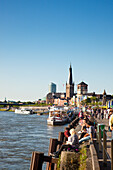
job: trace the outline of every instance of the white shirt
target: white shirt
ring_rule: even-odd
[[[113,114],[112,114],[109,119],[109,126],[113,125]]]

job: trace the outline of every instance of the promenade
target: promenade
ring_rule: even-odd
[[[111,132],[108,131],[109,124],[109,120],[107,119],[98,119],[96,118],[97,123],[100,124],[104,124],[105,125],[105,129],[107,132],[107,149],[106,147],[107,153],[107,164],[106,165],[103,163],[103,137],[101,141],[102,143],[102,149],[100,152],[99,149],[99,143],[95,142],[94,143],[94,144],[97,154],[99,165],[101,170],[110,170],[111,168]]]
[[[82,142],[84,143],[80,145],[80,148],[83,148],[83,146],[86,146],[87,151],[86,168],[84,169],[89,170],[111,170],[109,169],[113,170],[113,167],[111,166],[113,161],[112,160],[112,155],[113,151],[111,154],[111,140],[113,144],[113,142],[111,139],[111,132],[108,131],[109,120],[105,119],[94,119],[92,116],[92,121],[96,121],[97,125],[97,138],[94,138],[93,143],[92,141]],[[41,169],[42,167],[43,162],[47,162],[46,170],[52,169],[56,170],[57,168],[58,158],[54,158],[50,156],[50,153],[57,152],[61,145],[61,143],[65,141],[64,132],[59,132],[59,136],[58,139],[56,139],[50,138],[50,142],[49,147],[48,156],[45,156],[44,153],[34,151],[32,154],[30,170]],[[80,120],[77,118],[71,122],[70,125],[77,128],[75,128],[77,133],[81,129],[81,125],[77,122]],[[106,131],[101,130],[102,125],[99,128],[98,124],[103,124],[105,125],[105,129]],[[70,152],[63,153],[67,155],[70,154],[75,154],[72,152]],[[61,162],[64,161],[63,154],[61,154]],[[106,149],[107,155],[107,159],[105,159],[105,155],[104,153]],[[65,163],[68,163],[68,155],[66,159],[65,158]],[[60,168],[62,167],[63,163],[61,163]],[[74,166],[75,165],[71,163],[70,165]],[[102,133],[104,133],[104,136],[102,136]],[[105,148],[105,144],[106,142],[106,146]],[[105,137],[106,135],[107,139]]]

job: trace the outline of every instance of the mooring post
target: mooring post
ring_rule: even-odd
[[[107,165],[107,158],[106,151],[107,147],[106,138],[107,138],[105,128],[103,131],[103,161],[104,165]]]
[[[59,141],[63,143],[64,139],[64,132],[59,132],[58,141]],[[57,147],[57,151],[60,147],[60,146],[59,144]]]
[[[64,132],[59,132],[58,141],[62,143],[63,143],[64,139]],[[58,151],[59,150],[61,145],[57,145],[57,147],[56,151]],[[54,170],[57,170],[57,164],[54,165]]]
[[[34,151],[33,153],[32,151],[32,156],[31,161],[30,170],[42,170],[43,159],[44,157],[44,153]]]
[[[54,139],[50,138],[50,141],[48,154],[50,157],[50,153],[52,153],[56,151],[57,143],[58,143],[58,139]],[[49,163],[47,163],[46,168],[46,170],[49,170],[51,168],[51,170],[55,169],[54,168],[54,164],[49,165],[51,164]],[[51,166],[52,167],[50,167],[50,166]]]

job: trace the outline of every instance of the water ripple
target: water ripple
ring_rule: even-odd
[[[15,170],[28,170],[30,167],[30,163],[31,159],[32,151],[35,151],[44,152],[45,155],[47,155],[49,146],[49,141],[51,137],[54,138],[58,138],[58,134],[59,132],[64,130],[64,126],[53,127],[51,126],[47,126],[46,119],[47,119],[47,115],[40,116],[34,115],[19,115],[12,112],[0,112],[0,169],[4,169],[10,170],[14,169]],[[44,163],[43,169],[45,169],[45,165]]]

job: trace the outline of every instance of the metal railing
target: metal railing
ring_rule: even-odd
[[[102,152],[103,150],[103,162],[106,166],[107,164],[107,159],[109,159],[111,163],[111,170],[113,170],[113,132],[112,130],[111,138],[108,137],[107,132],[109,132],[104,129],[103,131],[99,125],[99,132],[97,132],[97,140],[99,144],[99,151]],[[107,151],[107,142],[111,142],[111,159]],[[102,138],[102,131],[103,133],[103,141]]]

